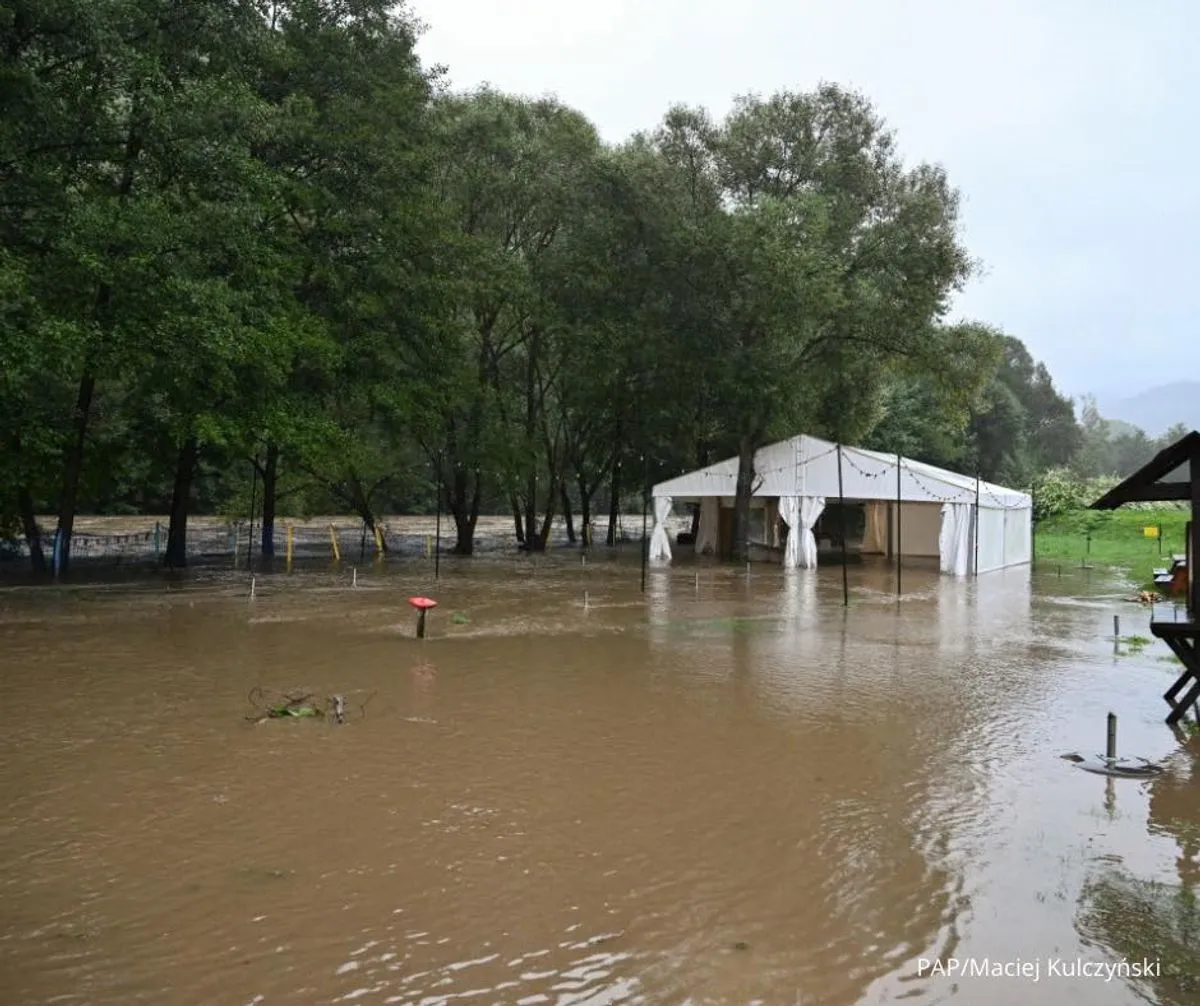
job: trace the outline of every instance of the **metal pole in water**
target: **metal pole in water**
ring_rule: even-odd
[[[897,469],[895,528],[896,566],[896,592],[898,601],[902,593],[902,463],[903,459],[898,452],[896,459]]]
[[[839,517],[841,545],[843,592],[843,605],[848,607],[848,579],[847,556],[845,506],[842,462],[842,447],[839,442],[837,449],[838,490],[839,498]]]
[[[419,610],[416,636],[420,639],[425,638],[426,632],[426,609],[423,608]]]
[[[583,606],[585,611],[587,611],[589,607],[589,598],[588,591],[584,590],[584,604]]]
[[[1106,759],[1110,762],[1116,761],[1117,756],[1117,718],[1115,714],[1110,712],[1107,717]]]
[[[1114,638],[1120,638],[1120,620],[1119,615],[1113,615]]]
[[[252,575],[251,583],[250,598],[251,600],[255,599],[256,589],[256,579]]]
[[[357,570],[355,566],[352,570],[352,587],[357,587]]]

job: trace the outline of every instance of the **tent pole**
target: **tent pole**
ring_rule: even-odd
[[[647,536],[647,513],[649,492],[647,463],[645,455],[643,455],[643,499],[642,522],[641,589],[644,594],[646,585],[646,578],[649,544]]]
[[[973,567],[972,571],[973,575],[978,576],[979,572],[979,529],[980,507],[980,477],[977,470],[974,514],[973,539]]]
[[[1030,513],[1031,517],[1030,526],[1030,565],[1031,569],[1036,570],[1036,520],[1034,516],[1036,512],[1036,502],[1034,490],[1031,487],[1030,496]]]
[[[848,580],[847,557],[846,530],[845,510],[843,486],[842,447],[840,442],[837,446],[838,482],[839,504],[839,515],[841,546],[843,593],[843,605],[848,607]]]
[[[901,521],[902,507],[902,486],[901,481],[902,459],[898,452],[896,459],[897,465],[895,531],[897,577],[896,582],[896,592],[898,601],[902,591],[902,525]]]

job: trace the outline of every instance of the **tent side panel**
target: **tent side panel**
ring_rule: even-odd
[[[1031,538],[1032,524],[1032,510],[1029,506],[1016,509],[1005,510],[1005,565],[1027,564],[1032,561],[1032,542]]]
[[[940,554],[939,541],[941,526],[941,503],[905,502],[900,505],[900,552],[902,556],[918,558],[938,558]],[[896,547],[896,503],[889,505],[889,520],[891,524],[889,539],[894,555]]]
[[[1006,565],[1006,511],[1001,509],[981,507],[978,516],[978,572],[982,573],[1002,568]]]

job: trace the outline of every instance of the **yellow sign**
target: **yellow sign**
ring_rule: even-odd
[[[1156,526],[1147,526],[1143,528],[1144,537],[1155,538],[1159,536],[1159,528]]]

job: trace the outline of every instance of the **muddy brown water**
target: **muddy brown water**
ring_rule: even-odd
[[[637,559],[588,563],[565,551],[537,558],[444,561],[438,581],[422,560],[359,567],[324,565],[257,577],[252,601],[245,571],[198,570],[180,579],[0,590],[5,725],[0,735],[0,1002],[7,1004],[542,1003],[883,1003],[916,996],[923,1002],[1116,1004],[1189,1001],[1169,977],[1147,981],[1047,975],[1047,960],[1119,961],[1142,920],[1091,912],[1084,891],[1115,871],[1174,886],[1197,873],[1188,836],[1200,826],[1200,792],[1187,775],[1194,755],[1164,727],[1161,694],[1173,673],[1158,645],[1114,657],[1111,614],[1144,635],[1147,613],[1104,584],[1020,568],[962,583],[913,566],[897,605],[893,571],[872,561],[850,569],[850,608],[843,608],[840,571],[739,570],[685,561],[650,571],[642,594]],[[1121,752],[1164,760],[1172,787],[1169,810],[1150,818],[1157,785],[1086,775],[1058,756],[1102,750],[1108,710],[1118,712]],[[252,688],[346,695],[351,722],[249,721]],[[923,959],[1040,962],[1041,979],[930,975]],[[425,641],[414,640],[413,594],[437,598]]]

